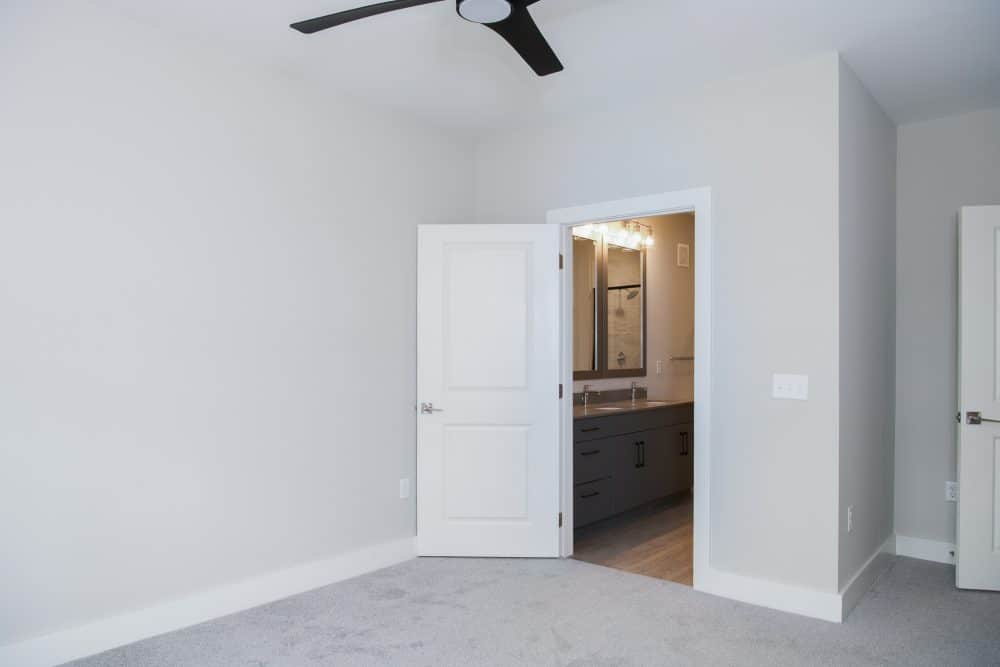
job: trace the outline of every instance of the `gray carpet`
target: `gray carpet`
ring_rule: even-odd
[[[182,666],[459,665],[1000,665],[1000,594],[955,590],[952,566],[898,557],[844,624],[838,625],[759,608],[703,594],[680,585],[571,560],[498,560],[420,559],[234,615],[117,649],[72,664],[83,666]]]

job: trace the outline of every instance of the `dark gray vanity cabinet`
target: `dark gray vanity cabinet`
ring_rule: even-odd
[[[693,410],[690,404],[623,414],[578,419],[575,424],[574,461],[574,480],[575,488],[574,525],[579,527],[669,495],[691,488],[693,479]]]

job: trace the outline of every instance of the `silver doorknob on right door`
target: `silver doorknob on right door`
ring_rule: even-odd
[[[981,416],[981,412],[975,411],[967,411],[967,419],[966,423],[970,425],[979,425],[984,422],[995,423],[1000,423],[1000,420],[985,418]]]
[[[431,414],[435,412],[442,412],[443,409],[434,408],[433,403],[423,402],[420,406],[420,412],[423,414]]]

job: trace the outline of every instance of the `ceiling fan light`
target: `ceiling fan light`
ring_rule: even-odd
[[[458,0],[457,10],[462,18],[475,23],[487,24],[499,22],[509,17],[512,11],[510,0]]]

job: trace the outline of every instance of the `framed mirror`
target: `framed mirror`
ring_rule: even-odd
[[[574,379],[646,376],[646,247],[652,244],[652,233],[649,227],[632,220],[594,225],[585,225],[573,228],[573,339]]]
[[[573,236],[573,361],[574,377],[598,377],[600,350],[598,346],[598,319],[597,300],[599,266],[602,256],[602,248],[598,242],[590,238]]]

